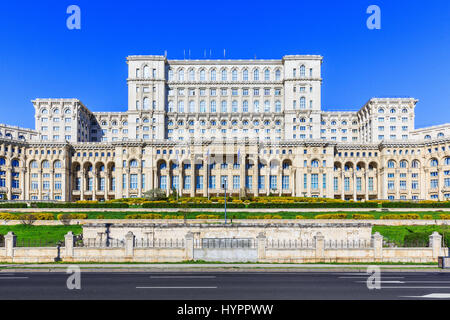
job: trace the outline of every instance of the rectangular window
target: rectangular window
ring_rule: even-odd
[[[234,175],[233,178],[233,190],[239,190],[240,188],[240,176],[236,175]]]
[[[334,187],[334,191],[337,192],[338,190],[338,177],[334,177],[333,180]]]
[[[173,176],[172,179],[172,184],[171,188],[174,189],[178,190],[179,186],[179,176]]]
[[[265,189],[265,176],[259,176],[258,179],[258,189]]]
[[[57,181],[56,183],[55,181],[55,190],[61,190],[62,186],[61,182]]]
[[[113,177],[111,180],[111,191],[115,191],[116,190],[115,185],[116,185],[115,181],[116,183],[116,178]]]
[[[123,174],[122,179],[122,188],[124,191],[127,187],[127,181],[126,174]]]
[[[323,174],[322,176],[323,178],[323,182],[322,180],[323,184],[323,189],[326,189],[327,187],[326,174]]]
[[[362,184],[361,177],[357,177],[356,182],[356,187],[358,192],[360,192],[362,189]]]
[[[160,184],[159,188],[162,190],[167,190],[167,176],[165,175],[161,176],[160,177]]]
[[[373,181],[374,183],[373,177],[369,177],[368,180],[368,189],[369,191],[373,191],[374,190],[374,186]]]
[[[350,181],[349,177],[345,177],[344,180],[344,189],[345,191],[349,191],[350,189]]]
[[[246,188],[248,189],[252,189],[252,176],[246,176]]]
[[[213,175],[209,177],[209,188],[212,189],[216,189],[216,176]]]
[[[130,189],[134,190],[138,189],[138,178],[137,174],[131,174],[130,177]]]
[[[304,174],[304,190],[307,190],[307,174]]]
[[[318,174],[311,174],[311,187],[313,190],[317,190],[318,188]]]
[[[101,177],[103,178],[100,178],[100,184],[99,189],[100,187],[100,191],[104,191],[105,189],[105,178]]]
[[[203,176],[196,176],[196,189],[201,190],[203,189]]]
[[[191,183],[191,176],[185,176],[184,181],[183,189],[187,190],[190,189]]]
[[[282,179],[282,189],[284,190],[288,190],[289,188],[289,176],[283,176]]]

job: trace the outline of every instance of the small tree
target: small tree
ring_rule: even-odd
[[[36,217],[32,214],[24,214],[19,216],[19,219],[22,225],[30,226],[33,225],[36,220]]]
[[[73,217],[69,214],[61,214],[63,215],[59,216],[59,219],[63,225],[70,225],[72,218]]]
[[[152,189],[143,193],[144,197],[145,198],[151,201],[166,200],[167,198],[165,191],[162,190],[158,188],[154,189]]]

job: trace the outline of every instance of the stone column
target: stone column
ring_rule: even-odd
[[[259,158],[257,154],[254,159],[253,176],[253,182],[252,180],[253,186],[253,194],[255,197],[259,196],[259,187],[258,183],[259,179]]]
[[[74,254],[74,236],[71,230],[65,236],[65,257],[68,258],[73,258]]]
[[[429,237],[429,245],[433,252],[433,259],[437,259],[440,254],[441,254],[441,250],[442,236],[438,233],[436,231],[431,235]]]
[[[260,262],[261,262],[266,259],[266,236],[263,232],[259,233],[256,239],[257,239],[257,261]]]
[[[325,254],[324,256],[325,246],[325,242],[324,237],[319,231],[314,238],[315,242],[316,258],[316,262],[318,262],[323,261]]]
[[[132,232],[130,230],[125,236],[125,257],[128,258],[132,258],[134,254],[134,236]]]
[[[353,186],[352,184],[353,190],[353,200],[356,201],[357,201],[357,178],[355,168],[353,168]]]
[[[192,232],[188,232],[185,237],[185,259],[186,261],[190,261],[194,260],[194,236]]]
[[[371,247],[373,248],[374,252],[374,257],[375,261],[382,261],[383,257],[383,236],[378,232],[377,232],[371,236]]]
[[[14,248],[16,245],[16,239],[17,239],[16,235],[12,232],[8,232],[8,234],[4,236],[5,241],[5,245],[6,257],[8,257],[13,258],[14,254]]]

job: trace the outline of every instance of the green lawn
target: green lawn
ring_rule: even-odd
[[[31,241],[38,240],[36,241],[43,240],[50,241],[54,242],[64,240],[64,235],[71,231],[75,234],[82,234],[82,228],[80,225],[66,226],[36,226],[14,225],[10,226],[0,226],[0,235],[6,235],[10,231],[15,233],[19,241],[24,240],[26,241],[31,240]]]
[[[413,233],[419,234],[422,236],[419,238],[426,240],[428,236],[432,234],[435,231],[444,236],[448,243],[450,239],[450,228],[446,226],[438,226],[432,225],[434,226],[372,226],[372,233],[379,232],[385,238],[391,242],[394,242],[401,245],[405,242],[405,237],[409,236]]]

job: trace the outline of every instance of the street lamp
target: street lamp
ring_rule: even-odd
[[[224,178],[223,182],[222,187],[224,190],[224,206],[225,220],[225,224],[227,224],[227,177],[224,177]]]

